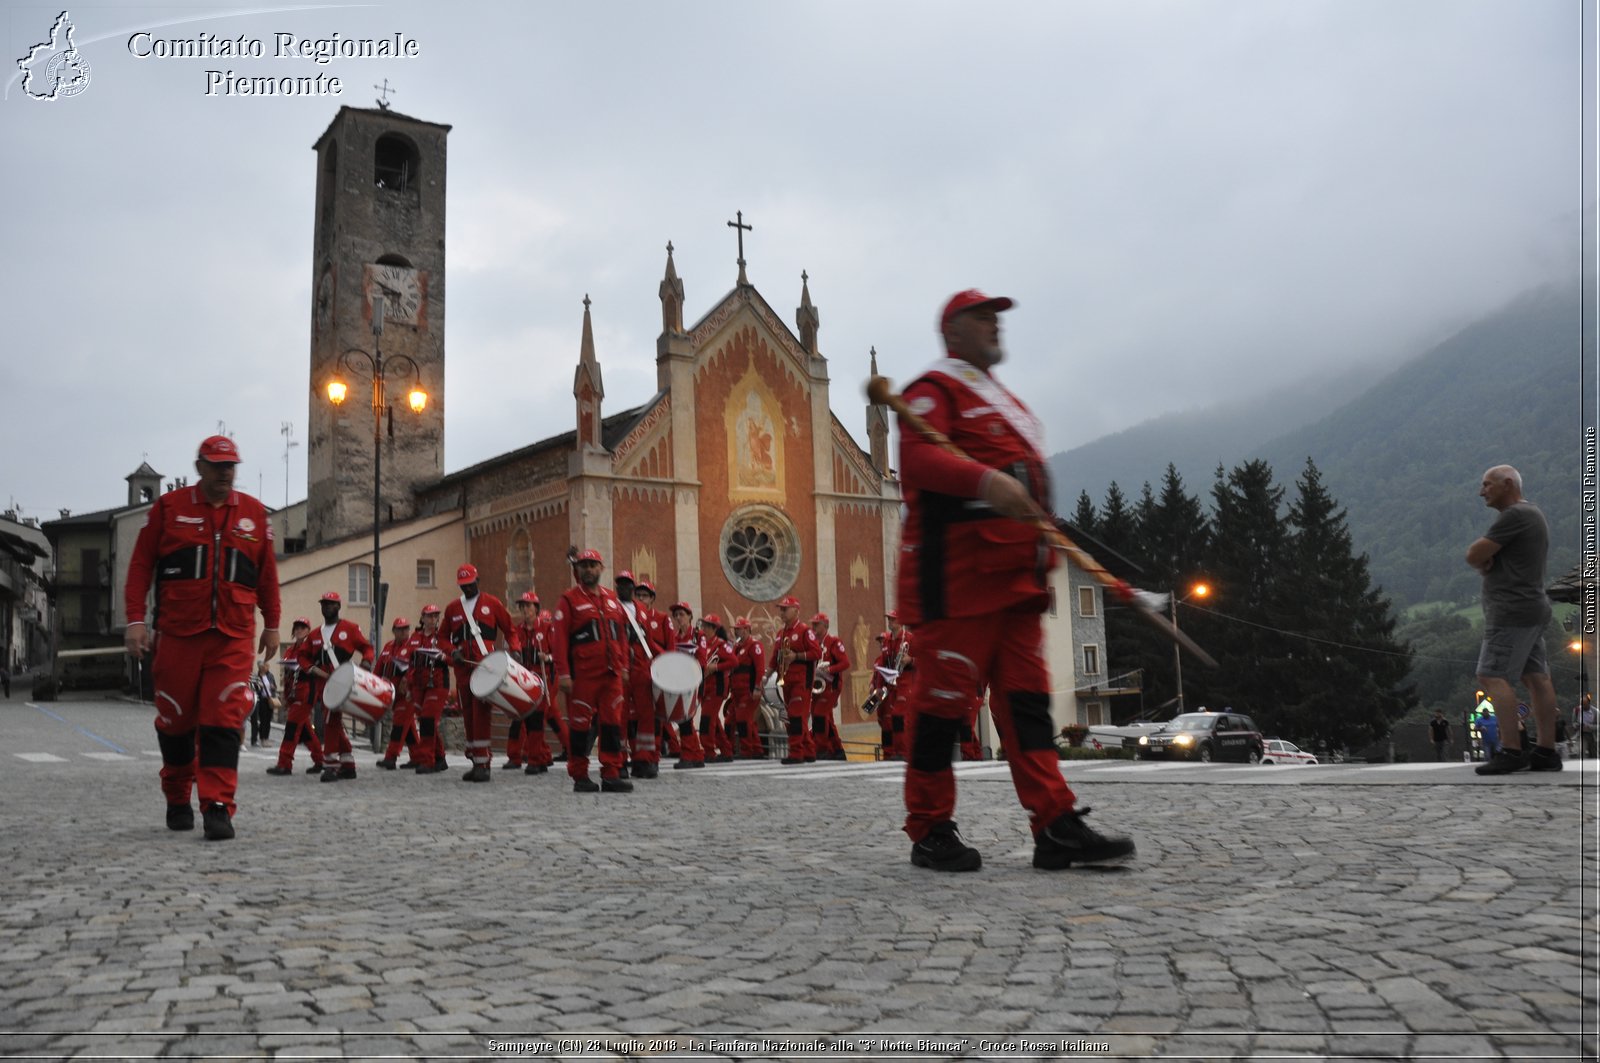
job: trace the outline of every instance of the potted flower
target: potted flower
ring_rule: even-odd
[[[1081,747],[1089,731],[1087,726],[1075,723],[1066,725],[1060,730],[1060,735],[1070,747],[1076,748]]]

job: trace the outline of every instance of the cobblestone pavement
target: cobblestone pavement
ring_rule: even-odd
[[[664,774],[630,795],[574,795],[565,776],[497,772],[491,785],[376,771],[362,750],[357,781],[323,785],[313,776],[267,777],[265,753],[243,754],[237,840],[218,844],[165,829],[148,709],[98,700],[32,705],[0,702],[0,853],[7,867],[0,920],[0,1054],[21,1058],[229,1058],[519,1057],[815,1058],[827,1052],[889,1058],[1212,1058],[1242,1055],[1380,1058],[1594,1058],[1596,1021],[1595,771],[1480,779],[1466,765],[1285,767],[1067,764],[1068,774],[1101,828],[1135,836],[1139,858],[1124,869],[1033,871],[1026,825],[1002,765],[964,765],[958,821],[986,862],[978,874],[938,875],[909,865],[896,765],[726,766]]]

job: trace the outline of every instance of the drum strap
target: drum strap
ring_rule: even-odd
[[[472,610],[469,606],[466,598],[463,596],[459,599],[462,605],[466,624],[481,654],[486,658],[489,652],[483,639],[479,626],[475,620]]]
[[[633,631],[643,646],[647,655],[647,660],[653,660],[655,655],[648,640],[639,625],[633,611],[624,608],[624,612]]]

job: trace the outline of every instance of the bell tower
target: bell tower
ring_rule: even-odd
[[[383,524],[413,516],[413,487],[443,474],[446,138],[451,127],[408,117],[386,108],[342,107],[313,147],[317,157],[310,343],[307,546],[313,548],[372,528],[374,437],[370,359],[381,351],[388,370],[385,383],[389,408],[378,420],[378,444],[382,449],[379,517]],[[405,404],[412,377],[401,354],[415,361],[429,399],[425,412],[416,415]],[[329,401],[326,384],[337,374],[349,385],[349,399],[337,407]],[[383,301],[381,336],[373,335],[373,306]],[[367,355],[352,354],[341,369],[340,358],[353,348]]]

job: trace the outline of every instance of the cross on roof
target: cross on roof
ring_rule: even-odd
[[[737,263],[739,267],[738,284],[743,285],[749,285],[745,270],[746,262],[744,256],[742,239],[744,231],[753,231],[753,226],[746,224],[742,222],[742,211],[736,211],[737,221],[728,221],[726,226],[735,228],[738,239],[738,256]]]
[[[397,95],[397,90],[388,86],[386,77],[381,85],[374,85],[373,87],[380,90],[380,96],[377,102],[381,110],[388,110],[390,105],[387,101],[387,95],[392,93]]]

